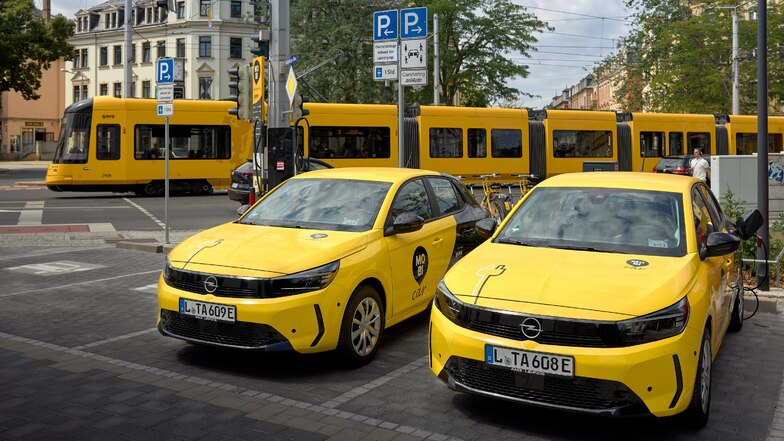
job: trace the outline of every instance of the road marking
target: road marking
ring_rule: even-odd
[[[152,220],[157,224],[158,224],[161,229],[165,229],[166,228],[165,223],[162,222],[144,208],[127,198],[123,198],[124,201],[141,211],[144,214]]]
[[[24,208],[20,213],[17,225],[42,225],[43,211],[45,201],[27,201]]]
[[[102,282],[123,278],[154,273],[161,273],[160,268],[155,270],[147,271],[135,273],[100,279],[75,283],[64,285],[60,285],[17,292],[16,293],[0,294],[0,297],[8,297],[31,293],[65,288],[69,287]]]
[[[34,257],[39,257],[65,253],[71,253],[88,250],[90,251],[111,248],[117,248],[114,244],[101,247],[71,247],[64,249],[57,249],[38,251],[26,254],[20,254],[0,256],[0,261],[11,260],[19,260]]]
[[[63,260],[64,261],[59,261],[40,263],[29,264],[20,266],[5,268],[8,270],[41,276],[48,276],[67,273],[71,273],[91,270],[95,269],[104,268],[105,266],[101,265],[84,263],[80,262]]]
[[[140,291],[157,292],[158,283],[154,283],[152,284],[141,287],[134,288],[135,291]]]
[[[349,391],[322,404],[323,407],[330,408],[334,408],[370,391],[396,378],[407,374],[427,364],[428,360],[428,356],[424,356],[404,366],[399,368],[384,376]]]
[[[24,349],[15,347],[18,343],[34,347],[38,350],[42,348],[84,359],[88,359],[138,372],[145,372],[149,375],[168,378],[168,381],[182,381],[196,385],[252,398],[261,401],[303,410],[317,414],[329,416],[407,435],[409,437],[424,439],[439,439],[456,441],[460,438],[394,422],[381,420],[363,415],[279,396],[257,390],[247,388],[165,369],[161,369],[101,355],[74,348],[70,348],[28,338],[0,332],[0,344],[15,352],[25,354]],[[177,395],[188,397],[187,391],[181,391]],[[50,358],[63,363],[62,356]],[[145,382],[144,378],[136,377],[134,381]],[[163,388],[172,389],[165,386],[157,386]],[[159,384],[146,381],[150,384]]]
[[[94,342],[72,348],[75,350],[80,350],[118,341],[150,333],[158,330],[156,327],[145,330],[127,334]]]

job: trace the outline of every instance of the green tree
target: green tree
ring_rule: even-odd
[[[731,10],[726,6],[736,6],[740,1],[712,0],[697,2],[686,2],[679,0],[627,0],[626,6],[635,12],[632,16],[634,30],[622,43],[623,51],[605,63],[600,72],[620,67],[626,80],[616,91],[616,98],[626,110],[642,110],[662,112],[716,113],[730,113],[732,104],[732,27]],[[756,44],[756,22],[740,19],[739,35],[741,113],[754,113],[756,106],[756,63],[752,54]],[[768,29],[769,53],[768,84],[770,97],[784,97],[784,81],[781,42],[784,36],[782,11],[778,8],[768,11]]]
[[[528,77],[528,67],[511,61],[509,55],[525,56],[534,50],[533,45],[537,41],[533,34],[541,31],[548,26],[510,0],[422,0],[406,3],[404,7],[428,6],[429,32],[433,32],[432,15],[438,12],[440,19],[440,77],[442,102],[452,104],[459,95],[459,105],[485,106],[501,99],[512,100],[529,95],[507,85],[508,81],[517,76]],[[390,88],[372,79],[373,54],[372,19],[374,11],[402,8],[397,1],[339,0],[293,0],[291,14],[292,52],[300,55],[302,71],[317,64],[337,51],[342,51],[345,55],[307,78],[307,82],[332,102],[367,103],[396,103],[397,89],[393,82]],[[432,103],[433,85],[421,88],[407,88],[407,102]],[[433,46],[428,51],[430,73],[433,68]]]
[[[51,67],[51,62],[63,57],[71,59],[73,48],[66,40],[73,35],[74,22],[58,14],[45,24],[36,13],[33,0],[0,0],[0,36],[0,55],[0,92],[15,90],[28,100],[41,97],[35,92],[40,88],[42,71]]]

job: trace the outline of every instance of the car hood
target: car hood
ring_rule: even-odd
[[[528,247],[493,243],[488,241],[459,261],[445,276],[444,281],[448,289],[461,301],[481,307],[539,315],[595,320],[621,320],[647,314],[674,304],[684,296],[693,283],[697,256],[665,257]]]
[[[240,276],[271,277],[295,273],[323,265],[357,252],[366,247],[370,232],[344,232],[248,225],[230,223],[206,230],[187,239],[170,252],[169,259],[173,266],[192,271]]]

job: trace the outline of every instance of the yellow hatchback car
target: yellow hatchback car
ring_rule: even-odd
[[[158,327],[162,334],[199,344],[267,351],[294,350],[303,354],[338,349],[352,365],[368,363],[376,353],[384,329],[425,310],[431,302],[437,286],[449,266],[484,240],[475,230],[475,223],[488,215],[454,177],[421,170],[386,168],[344,168],[313,171],[292,178],[275,188],[236,221],[195,234],[170,252],[158,285],[159,314]]]
[[[546,407],[613,416],[643,414],[666,416],[687,411],[690,423],[700,428],[707,422],[710,406],[711,365],[727,330],[738,331],[743,323],[743,281],[738,251],[740,240],[750,238],[763,222],[758,210],[733,223],[724,216],[718,203],[706,185],[695,178],[638,173],[594,172],[561,175],[545,180],[528,194],[496,231],[492,221],[480,221],[476,227],[491,238],[451,267],[439,285],[431,314],[430,367],[451,389]]]

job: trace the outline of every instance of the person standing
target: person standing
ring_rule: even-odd
[[[701,151],[698,147],[693,150],[694,158],[690,162],[690,169],[692,176],[706,182],[710,179],[710,167],[708,162],[704,157],[703,159]]]

